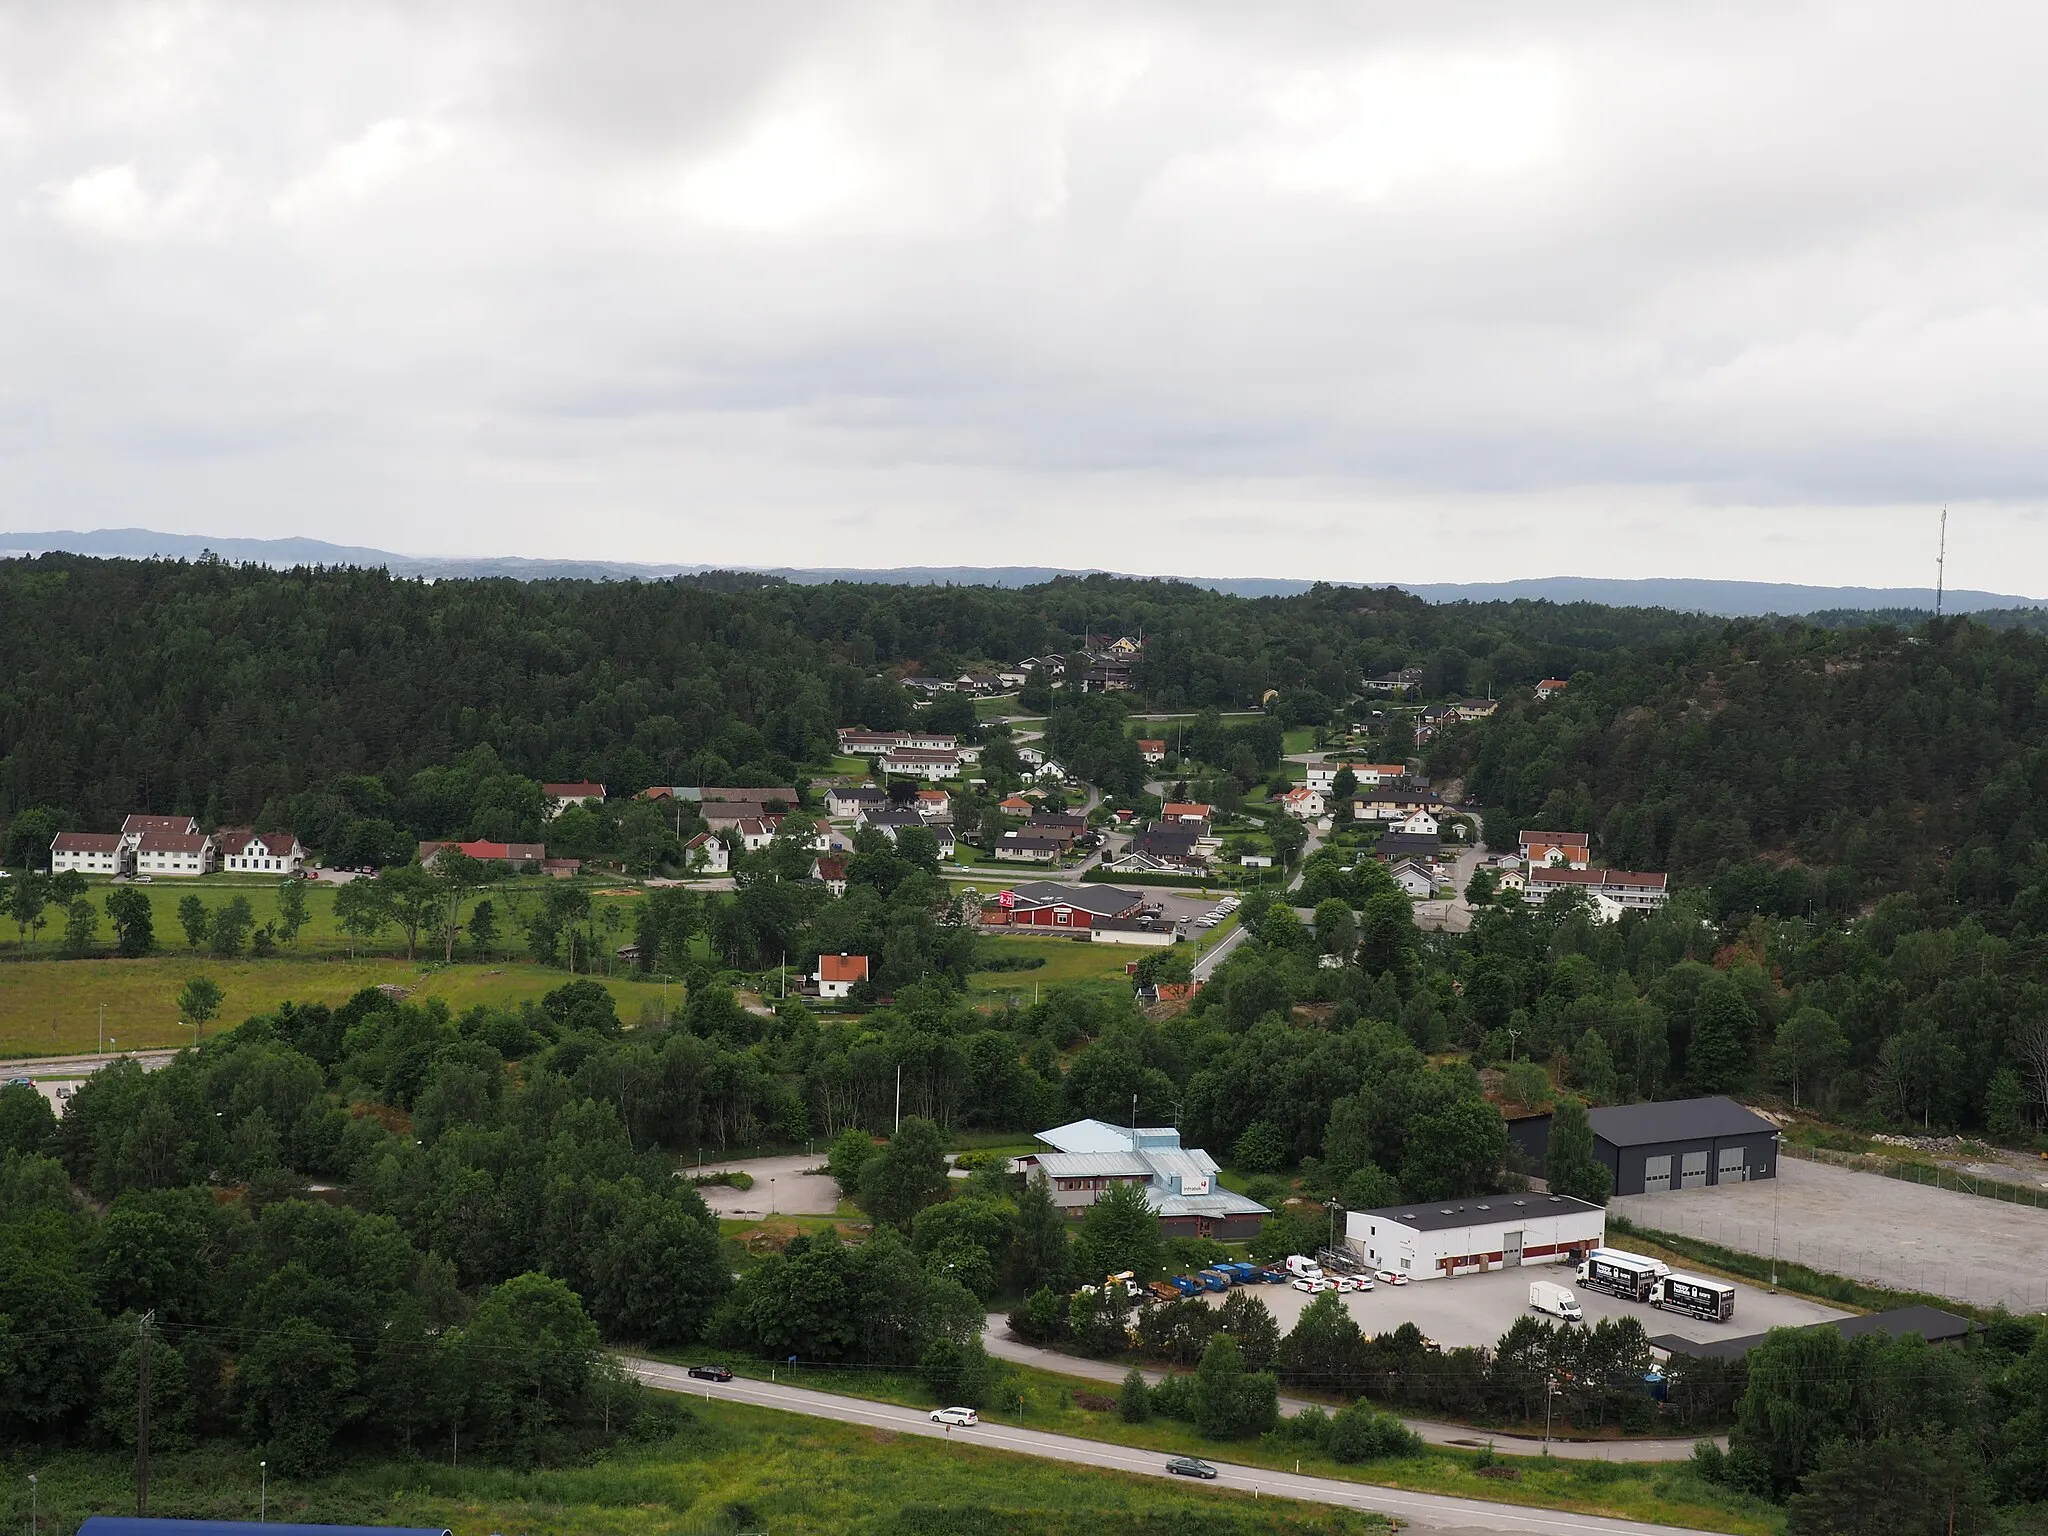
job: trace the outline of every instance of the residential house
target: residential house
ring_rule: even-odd
[[[1143,760],[1149,765],[1156,765],[1164,761],[1167,751],[1167,743],[1161,739],[1140,738],[1137,742]]]
[[[194,877],[214,872],[217,867],[218,849],[213,837],[204,834],[144,831],[133,840],[133,873],[138,876],[163,877]]]
[[[991,852],[998,861],[1052,863],[1070,846],[1070,841],[1053,835],[1014,831],[1004,833],[996,842]]]
[[[1056,784],[1064,780],[1069,776],[1063,766],[1053,759],[1046,758],[1037,767],[1033,776],[1037,781]]]
[[[1161,913],[1146,910],[1133,918],[1105,918],[1096,920],[1090,930],[1089,936],[1092,943],[1122,944],[1152,947],[1167,947],[1180,941],[1180,936],[1176,923]]]
[[[760,820],[764,814],[762,806],[755,802],[741,801],[703,802],[698,811],[709,829],[716,833],[730,832],[742,822]]]
[[[1581,832],[1557,832],[1526,830],[1520,834],[1521,856],[1532,868],[1542,864],[1582,870],[1590,866],[1589,834]]]
[[[1422,900],[1430,899],[1435,895],[1437,883],[1434,871],[1410,859],[1403,858],[1389,866],[1389,873],[1405,893],[1413,899]]]
[[[924,789],[916,792],[912,804],[927,822],[952,821],[951,797],[944,790]]]
[[[956,680],[956,691],[985,696],[996,693],[1001,686],[999,678],[992,673],[971,673],[963,675]]]
[[[834,786],[826,793],[826,807],[829,816],[840,819],[857,819],[865,810],[881,808],[889,802],[885,791],[873,785]]]
[[[1326,805],[1324,796],[1321,792],[1303,785],[1293,788],[1280,797],[1279,802],[1288,813],[1300,820],[1309,821],[1317,820],[1325,813]]]
[[[75,872],[88,875],[114,876],[125,872],[128,867],[129,845],[121,833],[101,833],[64,832],[56,835],[50,848],[52,874]]]
[[[198,834],[199,828],[196,819],[190,816],[165,816],[146,814],[129,814],[124,820],[121,832],[123,837],[132,840],[148,832],[158,832],[186,836]]]
[[[1245,853],[1239,856],[1239,865],[1244,868],[1271,869],[1274,864],[1274,858],[1270,855],[1250,853]]]
[[[573,878],[581,872],[584,861],[574,858],[548,858],[541,861],[541,872],[549,878],[560,879]]]
[[[1434,791],[1418,789],[1393,789],[1382,787],[1362,793],[1354,802],[1354,814],[1360,821],[1399,822],[1421,809],[1435,815],[1443,809],[1441,799]]]
[[[1042,749],[1034,746],[1024,745],[1016,748],[1016,757],[1021,765],[1034,769],[1044,764],[1047,756]]]
[[[1114,1183],[1141,1187],[1164,1236],[1190,1236],[1237,1242],[1257,1235],[1270,1209],[1222,1187],[1217,1163],[1202,1149],[1184,1149],[1174,1127],[1121,1127],[1090,1118],[1039,1133],[1036,1139],[1049,1149],[1012,1160],[1011,1169],[1028,1177],[1041,1171],[1048,1181],[1054,1203],[1071,1219],[1078,1219]]]
[[[1136,917],[1145,904],[1143,894],[1102,885],[1068,885],[1038,881],[1003,892],[982,907],[982,920],[985,926],[1007,926],[1055,931],[1089,930],[1098,919]]]
[[[959,751],[895,748],[881,757],[881,764],[885,773],[897,776],[919,778],[932,782],[960,778],[963,758]]]
[[[1663,905],[1669,895],[1667,874],[1606,869],[1574,868],[1543,864],[1531,864],[1522,898],[1532,905],[1541,903],[1553,890],[1577,887],[1590,897],[1601,897],[1613,902],[1621,911],[1654,909]]]
[[[1035,802],[1020,795],[1012,795],[999,802],[998,811],[1007,816],[1029,817],[1035,811]]]
[[[1435,835],[1439,834],[1439,822],[1427,809],[1418,808],[1394,824],[1394,829],[1402,833]]]
[[[1202,825],[1205,833],[1213,815],[1212,808],[1206,804],[1194,802],[1166,802],[1161,807],[1160,820]]]
[[[1419,712],[1414,729],[1414,741],[1419,746],[1435,738],[1444,728],[1461,722],[1454,706],[1446,705],[1429,706]]]
[[[901,686],[914,691],[923,693],[929,696],[954,691],[955,686],[952,680],[925,676],[910,676],[900,679]]]
[[[1497,871],[1495,875],[1495,887],[1497,891],[1519,893],[1525,890],[1528,882],[1524,874],[1514,867]]]
[[[417,857],[422,866],[432,868],[445,848],[454,848],[470,858],[481,862],[498,863],[517,869],[528,867],[538,868],[547,857],[544,845],[477,840],[467,842],[425,841],[418,844]]]
[[[708,832],[698,834],[687,841],[682,848],[684,867],[692,873],[700,874],[723,875],[729,872],[730,858],[726,844],[719,838]]]
[[[1441,856],[1441,842],[1435,835],[1391,831],[1382,834],[1373,850],[1374,857],[1390,865],[1404,859],[1433,863]]]
[[[869,958],[865,955],[851,955],[843,953],[837,955],[820,955],[818,968],[812,975],[818,986],[818,994],[821,999],[845,999],[856,984],[867,981],[869,976]]]
[[[896,749],[931,750],[955,750],[960,746],[957,737],[951,733],[912,730],[896,732],[874,732],[846,729],[837,732],[840,754],[850,756],[879,756]]]
[[[1352,770],[1358,789],[1365,790],[1396,782],[1406,776],[1405,764],[1377,764],[1349,761],[1326,761],[1307,765],[1306,784],[1328,796],[1333,793],[1335,777],[1343,768]]]
[[[820,856],[814,861],[811,872],[811,878],[824,884],[833,896],[843,896],[847,888],[847,868],[850,861],[846,856]]]
[[[1547,678],[1540,681],[1535,688],[1535,696],[1539,701],[1546,700],[1566,690],[1568,686],[1568,680]]]
[[[684,798],[693,798],[707,806],[714,804],[754,806],[756,815],[765,809],[794,809],[801,803],[795,788],[778,786],[774,787],[708,787],[688,793]]]
[[[1104,693],[1130,690],[1133,686],[1131,666],[1127,662],[1111,661],[1088,666],[1081,674],[1081,692],[1086,693]]]
[[[1411,665],[1385,675],[1364,679],[1361,686],[1364,691],[1392,693],[1420,687],[1423,680],[1423,668]]]
[[[778,820],[764,817],[751,817],[740,820],[730,828],[744,852],[753,853],[766,849],[773,841],[779,824]]]
[[[1499,706],[1497,701],[1490,699],[1465,699],[1452,706],[1453,711],[1459,720],[1469,722],[1488,718],[1495,714]]]
[[[1208,861],[1200,846],[1204,840],[1200,828],[1177,823],[1154,823],[1133,835],[1128,851],[1133,854],[1145,855],[1184,871],[1201,871],[1206,869]]]
[[[217,834],[221,866],[224,870],[290,874],[302,871],[305,860],[304,850],[294,835],[287,832],[257,833],[248,829],[229,829]]]
[[[1029,680],[1028,670],[1021,666],[1000,668],[995,675],[998,683],[1004,690],[1020,690]]]
[[[601,784],[589,782],[547,783],[541,787],[549,802],[547,818],[552,819],[572,805],[604,804],[606,788]]]

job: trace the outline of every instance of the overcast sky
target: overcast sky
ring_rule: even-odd
[[[1009,563],[1383,581],[1568,574],[1927,584],[1940,503],[1952,506],[1950,584],[2048,595],[2048,93],[2039,86],[2048,15],[2038,4],[1307,4],[656,4],[289,3],[7,6],[0,25],[0,528],[130,527],[249,536],[302,534],[423,554],[513,554],[810,565]]]

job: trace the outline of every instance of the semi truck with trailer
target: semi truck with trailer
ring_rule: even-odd
[[[1592,1252],[1578,1268],[1577,1277],[1580,1283],[1591,1289],[1606,1292],[1631,1301],[1648,1301],[1653,1287],[1661,1277],[1657,1271],[1664,1267],[1649,1259],[1617,1250],[1600,1249]]]
[[[1711,1321],[1727,1321],[1734,1315],[1736,1287],[1728,1283],[1677,1274],[1668,1274],[1655,1280],[1649,1299],[1651,1307],[1674,1311]]]

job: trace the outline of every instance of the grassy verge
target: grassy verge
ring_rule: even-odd
[[[1340,1464],[1314,1449],[1270,1436],[1251,1441],[1217,1442],[1202,1438],[1187,1424],[1163,1418],[1130,1425],[1110,1411],[1081,1406],[1084,1399],[1113,1400],[1116,1389],[1109,1383],[1010,1364],[1001,1400],[983,1411],[984,1420],[1167,1454],[1196,1455],[1251,1466],[1380,1486],[1734,1533],[1738,1536],[1773,1536],[1782,1529],[1782,1512],[1767,1503],[1698,1480],[1686,1463],[1617,1463],[1538,1458],[1490,1457],[1500,1466],[1483,1470],[1484,1455],[1434,1447],[1423,1454],[1363,1465]],[[921,1409],[940,1406],[912,1372],[859,1367],[796,1366],[726,1359],[736,1374]]]
[[[1038,988],[1084,984],[1128,988],[1124,965],[1144,952],[1128,946],[1081,943],[1072,939],[983,937],[977,953],[986,958],[995,956],[1044,959],[1045,964],[1021,970],[978,971],[968,976],[969,997],[1002,998],[1013,994],[1026,999]]]
[[[107,1034],[125,1048],[173,1047],[193,1042],[191,1027],[181,1027],[175,1002],[187,978],[202,974],[212,978],[224,992],[224,1004],[213,1030],[289,1001],[338,1004],[367,986],[394,985],[406,988],[412,1001],[440,996],[457,1012],[479,1003],[503,1004],[540,996],[575,979],[598,979],[617,999],[620,1017],[631,1024],[648,1002],[659,1007],[663,994],[661,981],[572,977],[567,972],[523,962],[426,965],[395,959],[298,956],[225,961],[180,952],[136,960],[29,961],[0,965],[0,1056],[79,1054],[97,1049],[102,1003]],[[670,1002],[679,1006],[685,996],[679,986],[669,987]]]
[[[532,1471],[449,1465],[443,1460],[366,1462],[308,1481],[271,1476],[267,1512],[269,1520],[450,1528],[460,1536],[543,1531],[562,1536],[722,1536],[744,1531],[871,1536],[1164,1536],[1170,1532],[1376,1536],[1388,1527],[1377,1517],[1009,1455],[954,1440],[907,1437],[736,1404],[690,1402],[675,1433],[574,1466]],[[0,1458],[0,1518],[19,1531],[28,1527],[27,1472],[39,1473],[39,1529],[69,1536],[86,1515],[132,1510],[128,1458],[118,1454],[57,1453],[31,1457],[17,1451]],[[259,1514],[254,1451],[211,1449],[151,1457],[151,1514],[170,1517],[255,1520]]]

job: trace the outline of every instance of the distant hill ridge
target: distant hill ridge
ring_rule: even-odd
[[[275,566],[346,565],[386,568],[395,574],[443,579],[495,577],[525,580],[654,580],[734,568],[726,565],[531,559],[520,557],[421,557],[300,537],[260,539],[166,533],[144,529],[103,529],[90,531],[0,533],[0,557],[62,552],[101,557],[191,559],[208,550],[226,560]],[[1431,603],[1540,600],[1668,609],[1733,617],[1844,611],[1932,612],[1936,595],[1931,587],[1895,588],[1841,587],[1682,578],[1627,579],[1557,576],[1490,583],[1415,583],[1389,579],[1347,584],[1400,587]],[[806,586],[839,581],[907,585],[981,585],[1014,588],[1105,572],[1039,566],[922,566],[879,569],[829,568],[744,568]],[[1292,596],[1307,591],[1314,583],[1300,579],[1175,576],[1194,585],[1242,597]],[[1945,610],[1956,613],[2048,607],[2048,599],[1959,589],[1945,594]]]

